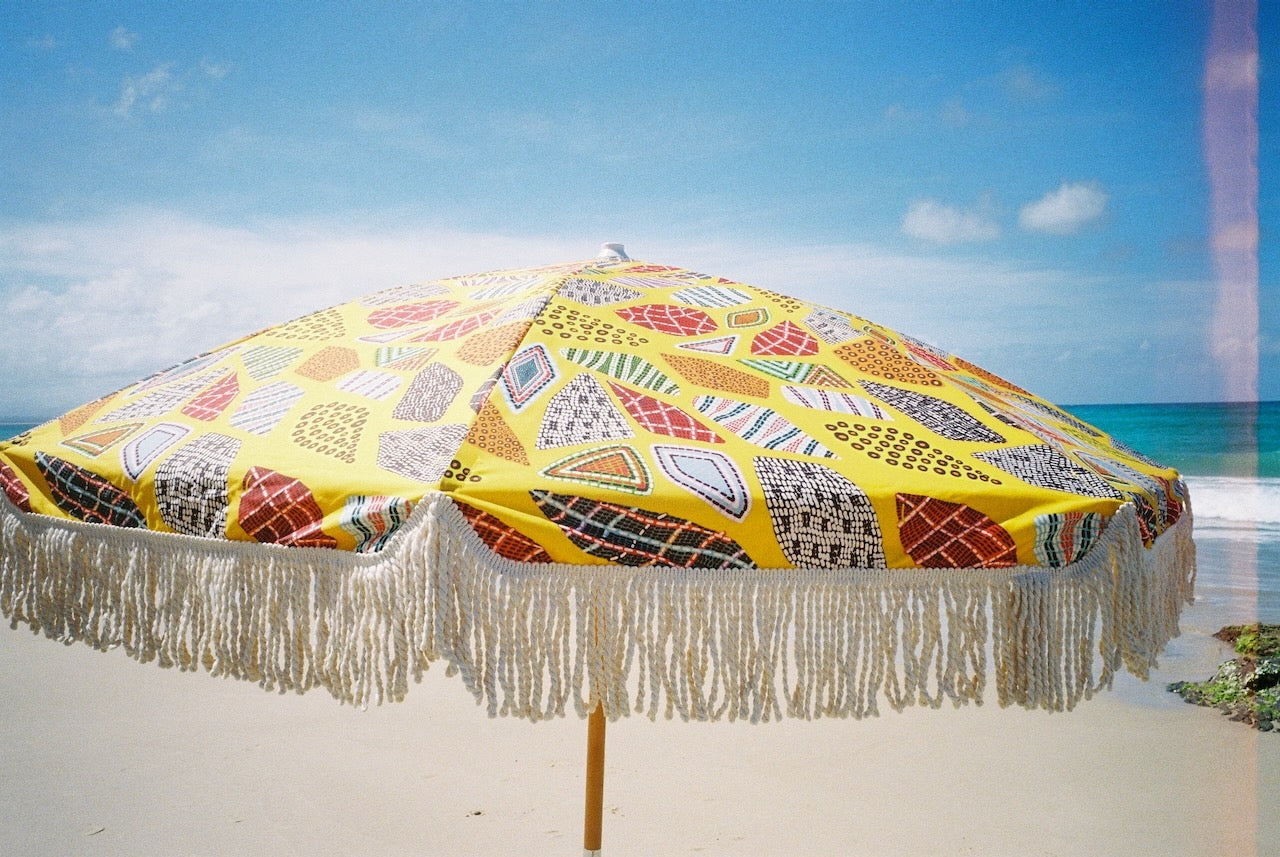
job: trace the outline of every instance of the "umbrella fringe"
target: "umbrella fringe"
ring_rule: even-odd
[[[442,497],[432,503],[440,553],[432,574],[438,615],[432,647],[459,669],[469,689],[492,713],[536,720],[563,715],[570,705],[582,717],[600,703],[611,720],[634,713],[694,720],[853,717],[876,715],[882,694],[892,708],[982,702],[991,667],[999,704],[1063,711],[1109,686],[1120,666],[1145,679],[1163,645],[1178,634],[1178,616],[1194,592],[1195,557],[1190,510],[1149,548],[1144,548],[1135,509],[1123,506],[1088,557],[1064,568],[965,569],[724,570],[519,563],[494,556],[451,503]]]
[[[281,692],[324,687],[338,699],[358,706],[401,699],[432,661],[443,659],[491,714],[536,720],[590,712],[598,702],[611,720],[634,713],[695,720],[860,717],[878,714],[881,697],[893,708],[982,702],[991,669],[999,704],[1064,711],[1109,685],[1121,666],[1144,679],[1164,644],[1177,634],[1180,608],[1192,598],[1196,565],[1190,512],[1145,549],[1133,507],[1122,507],[1086,558],[1064,568],[963,569],[724,570],[520,563],[498,557],[481,541],[447,495],[435,495],[422,502],[384,550],[372,555],[214,540],[81,523],[20,512],[0,498],[0,610],[12,621],[63,641],[79,640],[102,650],[120,645],[134,659],[252,681]]]

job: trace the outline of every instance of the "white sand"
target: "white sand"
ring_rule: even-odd
[[[136,664],[119,652],[104,654],[0,627],[0,853],[16,855],[580,855],[585,721],[570,719],[540,724],[487,718],[461,686],[437,667],[403,704],[362,711],[340,706],[323,692],[282,697],[246,684]],[[607,737],[605,855],[920,855],[1219,855],[1280,854],[1280,735],[1260,735],[1209,710],[1186,705],[1162,688],[1171,679],[1205,677],[1225,651],[1184,618],[1184,634],[1165,657],[1165,668],[1148,686],[1124,675],[1117,689],[1065,715],[983,708],[889,711],[876,720],[770,724],[690,724],[633,718],[611,725]]]

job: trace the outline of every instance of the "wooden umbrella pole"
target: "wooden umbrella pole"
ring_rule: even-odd
[[[601,853],[603,800],[605,740],[606,723],[602,704],[598,703],[588,718],[586,778],[584,826],[584,857],[598,857]]]

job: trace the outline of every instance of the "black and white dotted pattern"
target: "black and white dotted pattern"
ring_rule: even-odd
[[[156,469],[154,487],[159,512],[164,523],[178,533],[209,538],[224,538],[226,533],[229,474],[231,464],[242,445],[238,439],[217,433],[209,433],[198,438],[180,449],[161,463]]]
[[[846,317],[824,309],[814,309],[804,319],[804,323],[820,338],[830,344],[837,345],[865,335],[862,331],[856,329],[851,321]]]
[[[1076,462],[1060,451],[1048,445],[1035,444],[974,453],[973,457],[995,466],[1032,485],[1091,497],[1119,499],[1122,495],[1105,480],[1092,470]]]
[[[560,297],[589,306],[603,306],[635,300],[643,295],[642,291],[625,286],[584,278],[568,278],[557,291]]]
[[[543,449],[633,437],[634,433],[623,414],[615,407],[604,388],[592,376],[583,374],[571,381],[548,402],[536,441],[538,449]]]
[[[379,436],[377,464],[384,469],[413,480],[425,483],[436,483],[441,480],[467,433],[468,427],[462,424],[447,424],[406,430],[382,432]]]
[[[463,379],[458,373],[442,364],[436,363],[418,373],[391,415],[397,419],[420,422],[436,422],[442,418],[462,387]]]
[[[991,443],[1002,443],[1006,440],[1001,434],[957,406],[932,396],[879,383],[864,380],[859,382],[870,394],[887,403],[938,435],[951,440]]]
[[[797,567],[820,568],[885,568],[886,563],[879,521],[869,498],[859,487],[831,469],[816,463],[758,456],[754,461],[755,473],[760,482],[778,543],[786,559]]]

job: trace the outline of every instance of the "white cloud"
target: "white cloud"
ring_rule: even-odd
[[[206,59],[201,61],[201,69],[207,76],[219,80],[225,78],[231,69],[229,64],[224,62],[220,63],[216,63]]]
[[[119,25],[110,33],[110,43],[112,48],[125,51],[131,51],[138,38],[138,35],[128,30],[122,25]]]
[[[52,51],[58,48],[59,43],[51,34],[47,34],[42,37],[30,39],[27,43],[29,47],[43,51]]]
[[[170,212],[142,211],[105,219],[0,227],[0,314],[23,331],[23,336],[0,337],[0,365],[25,367],[22,373],[0,373],[0,414],[41,416],[55,414],[252,331],[389,286],[472,271],[540,264],[593,255],[595,248],[548,240],[456,233],[432,228],[307,222],[269,222],[246,227],[224,227]]]
[[[980,211],[963,209],[946,205],[934,200],[925,199],[912,203],[903,219],[901,231],[913,237],[941,244],[949,244],[988,241],[999,237],[1000,231],[999,226],[985,214]]]
[[[170,64],[164,64],[141,76],[133,77],[126,77],[122,85],[121,92],[113,110],[118,116],[129,117],[137,106],[153,112],[163,111],[168,105],[169,98],[175,93],[181,90],[181,83],[172,75]]]
[[[464,232],[399,218],[268,221],[238,226],[221,226],[173,211],[132,211],[90,220],[0,225],[0,316],[23,336],[0,337],[0,365],[23,367],[21,372],[0,373],[0,415],[40,417],[53,415],[252,331],[389,286],[469,272],[591,258],[598,245],[578,238]],[[1139,385],[1146,369],[1129,361],[1125,373],[1063,372],[1044,356],[1071,348],[1105,352],[1110,366],[1133,339],[1150,334],[1154,300],[1137,300],[1100,319],[1093,310],[1117,284],[1106,279],[994,259],[959,259],[944,255],[892,253],[868,244],[804,245],[733,240],[693,242],[667,234],[614,234],[593,235],[594,241],[625,240],[633,257],[720,275],[858,314],[958,353],[1051,399],[1069,402],[1125,399],[1121,384]],[[1180,329],[1168,331],[1165,341],[1195,344],[1199,339]],[[1178,324],[1197,324],[1183,301]],[[1203,286],[1187,294],[1206,296]]]
[[[1047,193],[1037,201],[1027,204],[1020,210],[1019,223],[1026,230],[1051,234],[1064,235],[1076,233],[1085,225],[1101,217],[1105,210],[1108,196],[1097,183],[1074,183],[1064,182],[1057,190]]]
[[[1017,65],[1007,69],[998,76],[999,81],[1007,96],[1019,101],[1043,101],[1057,94],[1058,86],[1033,67],[1026,65]]]

